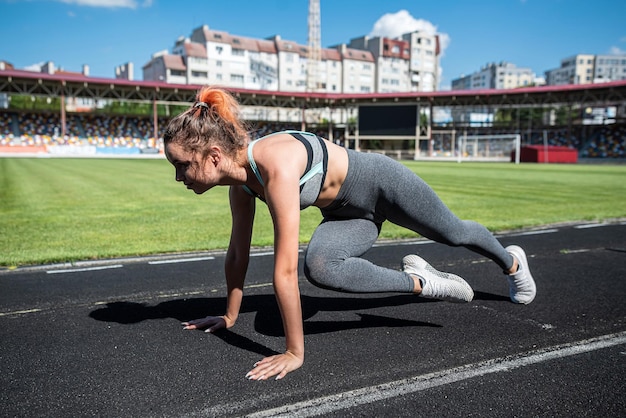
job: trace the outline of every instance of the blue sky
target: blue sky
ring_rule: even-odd
[[[442,75],[441,88],[446,89],[453,79],[478,70],[487,63],[505,61],[531,69],[540,77],[547,70],[559,67],[561,59],[580,53],[597,54],[626,53],[626,0],[320,0],[322,47],[349,42],[353,38],[371,34],[389,36],[418,29],[435,31],[440,34],[445,48],[441,59]],[[83,64],[89,65],[91,76],[113,78],[115,66],[133,61],[135,80],[142,80],[142,67],[149,61],[152,54],[165,49],[170,50],[179,36],[190,36],[193,29],[204,24],[213,29],[247,37],[264,38],[278,34],[284,39],[307,44],[307,0],[0,0],[0,59],[9,62],[20,70],[49,60],[66,70],[80,72]]]

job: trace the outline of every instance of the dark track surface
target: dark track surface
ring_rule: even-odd
[[[179,322],[203,316],[222,314],[225,304],[222,253],[202,253],[177,259],[178,263],[150,264],[170,260],[154,258],[0,271],[0,416],[227,416],[256,415],[395,416],[578,416],[617,417],[626,415],[626,222],[597,225],[562,226],[498,237],[504,245],[515,243],[525,248],[538,286],[538,296],[529,307],[509,303],[507,282],[495,264],[469,251],[423,241],[382,243],[365,256],[380,264],[396,268],[405,254],[417,252],[437,268],[461,275],[475,288],[475,301],[461,305],[396,294],[357,295],[336,293],[315,288],[300,276],[305,325],[307,356],[304,366],[281,381],[251,382],[243,377],[256,360],[283,349],[282,327],[271,287],[272,254],[259,252],[252,258],[242,312],[235,328],[212,335],[196,331],[183,331]],[[195,256],[210,259],[184,261]]]

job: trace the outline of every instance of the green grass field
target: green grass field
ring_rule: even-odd
[[[230,217],[226,188],[216,188],[199,197],[174,181],[173,169],[166,160],[108,159],[54,159],[0,158],[0,265],[10,267],[23,265],[226,248],[229,239]],[[406,162],[407,166],[424,178],[459,217],[478,221],[494,232],[568,221],[598,220],[626,217],[626,165],[565,165],[486,163]],[[266,206],[259,201],[253,239],[254,247],[272,244],[272,227]],[[305,243],[322,217],[316,208],[303,210],[300,240]],[[386,223],[380,238],[410,238],[417,234]]]

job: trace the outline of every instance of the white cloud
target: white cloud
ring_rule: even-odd
[[[440,57],[444,56],[445,52],[451,41],[450,36],[445,33],[438,32],[436,26],[427,20],[414,18],[407,10],[401,10],[395,13],[386,13],[377,20],[368,36],[371,37],[379,37],[396,38],[404,34],[419,31],[424,32],[430,35],[439,35]],[[443,72],[443,67],[438,67],[438,76],[441,81]]]
[[[612,46],[609,53],[612,55],[626,55],[626,51],[618,47],[614,46]]]
[[[27,66],[23,68],[24,70],[29,71],[40,72],[42,67],[45,63],[46,62],[39,62],[41,63],[32,64]]]
[[[401,10],[395,13],[387,13],[380,17],[376,22],[368,36],[373,37],[380,36],[390,38],[396,38],[404,34],[417,31],[422,31],[431,34],[439,34],[440,46],[442,54],[450,43],[450,38],[447,33],[437,33],[437,27],[427,20],[414,18],[407,10]]]
[[[138,1],[134,0],[59,0],[60,2],[68,4],[73,4],[81,6],[95,7],[112,8],[128,8],[135,9],[139,6]],[[152,0],[145,0],[142,5],[144,7],[150,7],[152,4]]]

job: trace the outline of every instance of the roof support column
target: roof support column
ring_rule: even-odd
[[[157,146],[158,140],[158,124],[157,103],[157,96],[156,93],[153,99],[153,134],[155,147]]]
[[[334,143],[333,132],[333,107],[329,107],[329,115],[328,130],[328,134],[327,138],[329,141]]]
[[[62,90],[60,99],[61,121],[61,137],[65,139],[66,133],[66,115],[65,100],[65,96],[63,88]]]

